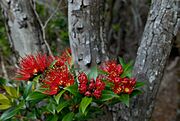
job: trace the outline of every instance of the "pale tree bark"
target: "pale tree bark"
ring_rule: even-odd
[[[103,61],[107,60],[108,58],[107,45],[107,41],[105,38],[105,29],[103,28],[104,24],[103,12],[104,6],[104,0],[69,0],[68,3],[68,11],[69,31],[69,36],[72,53],[75,65],[78,68],[80,68],[86,71],[88,71],[91,67],[101,63]],[[103,121],[109,121],[113,118],[112,117],[111,113],[107,112],[107,109],[105,109],[106,115],[97,120],[98,121],[102,120]],[[91,121],[95,121],[96,120],[91,120]]]
[[[169,56],[171,50],[173,39],[173,38],[176,34],[180,26],[180,16],[178,16],[178,9],[177,0],[153,0],[151,4],[151,7],[148,18],[143,35],[142,37],[140,46],[137,53],[137,56],[134,67],[134,75],[139,81],[143,81],[147,83],[146,84],[143,89],[144,93],[141,95],[135,98],[131,103],[131,104],[130,108],[125,107],[121,105],[120,105],[119,109],[120,111],[116,114],[115,119],[115,121],[146,121],[150,120],[154,106],[155,100],[163,74],[166,62]],[[117,107],[119,106],[118,104]]]
[[[86,70],[90,69],[91,66],[98,64],[104,60],[108,58],[106,49],[107,42],[105,39],[105,35],[103,25],[104,24],[103,15],[102,11],[103,11],[104,0],[69,0],[68,2],[68,6],[69,36],[72,53],[76,67]]]
[[[43,52],[43,53],[47,52],[47,49],[43,40],[42,30],[33,8],[33,4],[31,0],[1,0],[0,3],[5,20],[6,27],[10,43],[11,46],[13,50],[16,54],[17,58],[25,56],[25,55],[39,52]]]

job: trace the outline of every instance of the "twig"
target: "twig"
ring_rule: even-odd
[[[54,15],[57,13],[58,9],[62,2],[62,0],[60,0],[58,3],[58,4],[55,10],[54,11],[49,17],[46,21],[43,27],[44,30],[47,26],[47,25]]]
[[[10,80],[9,79],[6,68],[5,69],[4,58],[2,54],[0,54],[1,66],[3,75],[6,80]]]
[[[42,31],[43,40],[47,48],[49,53],[52,57],[54,60],[54,57],[49,45],[46,40],[45,31],[44,26],[41,20],[39,15],[36,10],[36,2],[35,4],[36,0],[33,0],[32,6],[35,14],[37,18],[37,20],[38,20],[41,27]]]

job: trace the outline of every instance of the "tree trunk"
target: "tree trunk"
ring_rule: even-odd
[[[5,20],[6,27],[10,43],[13,50],[18,56],[22,57],[28,54],[30,54],[38,52],[47,52],[46,47],[43,40],[41,28],[38,20],[37,19],[33,9],[33,4],[31,0],[1,0],[0,3],[3,13]]]
[[[69,36],[72,53],[72,54],[74,61],[76,67],[88,71],[91,67],[100,63],[103,61],[108,59],[107,44],[107,42],[105,38],[104,23],[103,12],[102,14],[104,7],[104,0],[69,0],[68,2],[68,6]],[[106,115],[101,117],[100,119],[94,120],[90,120],[93,121],[111,121],[112,117],[111,113],[107,112],[107,106],[105,110]]]
[[[138,81],[143,81],[147,84],[143,87],[144,93],[141,95],[137,97],[131,102],[131,107],[129,108],[125,108],[127,107],[120,106],[120,110],[117,114],[116,121],[146,121],[150,120],[152,112],[154,107],[155,99],[163,74],[166,62],[169,56],[171,50],[173,39],[174,35],[175,36],[180,25],[180,18],[178,15],[178,7],[176,3],[176,0],[153,0],[151,4],[151,7],[148,18],[142,38],[140,46],[137,53],[137,56],[134,67],[134,76],[137,77]]]
[[[107,59],[106,43],[104,30],[103,25],[104,25],[102,13],[104,2],[103,0],[69,0],[68,2],[68,6],[69,36],[72,53],[74,60],[75,66],[80,68],[86,70],[90,69],[93,65],[99,64],[102,61]]]

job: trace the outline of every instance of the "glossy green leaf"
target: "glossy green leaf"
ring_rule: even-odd
[[[125,60],[121,57],[118,58],[120,64],[121,64],[124,69],[126,65],[127,64],[123,61]]]
[[[58,121],[58,116],[56,115],[52,115],[54,116],[51,118],[52,119],[48,121]]]
[[[46,97],[46,95],[39,92],[33,92],[29,94],[26,99],[28,101],[36,100],[40,100]]]
[[[138,82],[137,80],[135,87],[136,88],[138,88],[144,86],[146,84],[143,82]]]
[[[72,121],[74,117],[74,113],[72,112],[69,113],[63,117],[62,121]]]
[[[56,109],[55,111],[55,109],[56,107],[54,103],[52,102],[50,102],[47,106],[47,110],[53,114],[55,114]]]
[[[92,100],[92,97],[88,98],[89,97],[84,97],[81,102],[79,108],[80,112],[82,112],[84,114],[87,107],[91,104]]]
[[[4,110],[10,108],[12,106],[8,104],[6,105],[7,104],[3,104],[1,105],[0,106],[0,110]]]
[[[125,105],[129,107],[129,95],[127,94],[122,94],[119,96],[119,100],[125,104]]]
[[[58,113],[62,111],[61,110],[69,105],[69,102],[67,101],[63,101],[65,102],[62,102],[58,105],[56,110],[57,110]]]
[[[31,91],[32,90],[32,86],[33,82],[29,82],[29,83],[25,88],[23,95],[24,98],[26,98]]]
[[[5,95],[1,94],[0,95],[0,100],[4,99],[5,100],[9,100]]]
[[[9,99],[0,99],[0,104],[8,105],[12,104],[11,103]]]
[[[124,70],[122,75],[121,76],[122,78],[127,77],[131,78],[132,74],[133,65],[133,61],[131,61],[127,64],[126,64],[124,68],[123,67]]]
[[[78,86],[79,85],[75,84],[64,88],[64,90],[66,90],[70,92],[71,93],[76,96],[78,93]]]
[[[0,120],[1,121],[1,120],[4,121],[11,118],[19,112],[19,110],[23,108],[25,103],[23,100],[18,106],[11,108],[7,110],[1,115]]]
[[[8,110],[3,113],[0,118],[1,121],[5,121],[5,120],[9,119],[18,113],[20,109],[18,108],[12,108]]]
[[[61,97],[66,90],[63,90],[54,97],[57,104],[59,104],[59,101]]]
[[[19,97],[18,93],[19,94],[15,88],[10,86],[4,86],[4,88],[9,95],[14,98],[18,98]]]
[[[113,92],[108,90],[103,90],[102,92],[102,96],[100,100],[102,101],[106,101],[110,100],[114,98],[119,98],[119,96]]]

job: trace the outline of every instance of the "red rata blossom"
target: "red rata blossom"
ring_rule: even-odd
[[[80,73],[78,77],[79,83],[79,88],[78,88],[80,93],[85,95],[86,96],[93,96],[97,99],[101,97],[102,91],[103,90],[105,89],[105,83],[101,80],[102,79],[98,77],[97,76],[96,81],[93,79],[90,80],[89,85],[88,82],[87,75],[84,73]]]
[[[123,73],[123,69],[121,65],[116,63],[116,61],[112,60],[113,61],[108,61],[104,63],[100,66],[100,69],[107,73],[107,79],[112,82],[119,81],[121,80],[116,80],[116,77],[118,77]]]
[[[123,69],[121,65],[116,63],[116,61],[108,61],[104,63],[100,66],[100,69],[104,71],[105,73],[106,71],[106,74],[105,79],[106,79],[114,84],[113,88],[112,86],[114,93],[118,94],[123,93],[131,94],[134,89],[135,83],[136,85],[136,81],[133,77],[132,79],[128,78],[122,78],[120,77],[123,72]]]
[[[127,78],[123,78],[121,82],[118,83],[114,83],[113,91],[117,94],[124,93],[131,94],[134,89],[134,87],[136,83],[136,82],[135,78],[130,78],[132,79]]]
[[[43,73],[45,69],[49,66],[51,62],[49,61],[47,56],[45,54],[41,54],[39,53],[37,54],[33,56],[34,55],[29,55],[21,59],[19,66],[19,69],[18,67],[16,74],[17,72],[16,80],[28,80],[33,77],[35,77],[33,76],[39,73]]]
[[[67,49],[64,50],[66,51],[63,51],[60,57],[55,57],[55,58],[57,61],[55,65],[58,66],[64,66],[66,63],[67,61],[67,64],[71,65],[72,64],[72,60],[71,51],[68,47]]]
[[[71,85],[74,84],[74,77],[69,71],[67,67],[68,66],[63,66],[59,67],[55,67],[51,69],[47,70],[46,74],[45,75],[45,76],[42,81],[43,85],[47,85],[45,87],[48,89],[43,93],[50,95],[52,95],[57,94],[57,93],[59,89],[59,87],[66,87]]]

